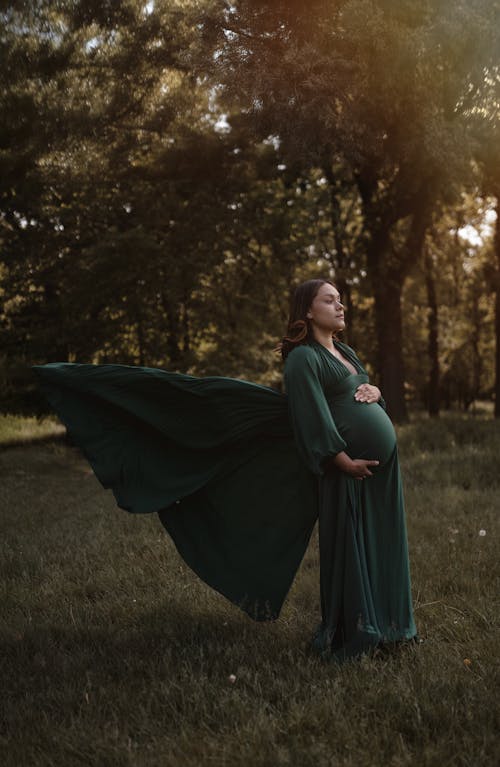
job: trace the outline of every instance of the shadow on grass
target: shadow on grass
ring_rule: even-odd
[[[182,676],[181,669],[188,670],[190,676],[227,674],[227,662],[244,662],[247,667],[261,667],[264,656],[266,664],[278,665],[287,651],[302,655],[301,647],[290,648],[290,638],[273,630],[272,624],[259,624],[236,615],[193,612],[188,605],[184,611],[177,605],[166,604],[158,609],[107,626],[49,625],[33,627],[23,634],[12,635],[2,643],[4,665],[3,678],[5,694],[9,694],[11,707],[16,699],[21,703],[28,689],[36,698],[38,692],[56,698],[66,684],[71,689],[87,685],[89,673],[97,683],[127,680],[128,686],[136,677],[142,684],[147,677],[157,680],[159,676]]]

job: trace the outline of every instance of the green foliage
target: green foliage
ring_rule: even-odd
[[[461,208],[464,188],[474,192],[463,214],[472,221],[498,189],[495,175],[499,76],[495,38],[497,6],[487,2],[457,3],[452,14],[441,2],[414,3],[373,0],[294,2],[141,2],[65,2],[2,3],[0,128],[0,342],[4,351],[3,377],[34,361],[67,360],[157,365],[186,371],[242,376],[278,385],[281,369],[271,349],[283,333],[290,290],[299,279],[320,274],[334,277],[348,307],[348,337],[385,386],[383,350],[405,354],[407,392],[425,397],[424,365],[414,364],[425,352],[425,328],[415,320],[411,301],[403,304],[404,343],[397,308],[407,278],[409,295],[426,302],[419,263],[429,227],[440,230],[434,244],[439,295],[447,296],[450,273],[467,273],[468,254],[449,245],[448,218]],[[491,393],[493,330],[491,307],[486,296],[479,348],[485,367],[478,386],[464,387],[482,396]],[[442,366],[457,379],[460,367],[445,355],[467,343],[467,332],[457,329],[456,339],[442,339]],[[474,289],[493,290],[497,272],[487,240],[479,260],[490,267],[489,277],[479,277]],[[464,312],[470,293],[461,293],[456,313]],[[27,390],[26,374],[17,387],[21,398]],[[391,400],[392,372],[386,380]]]
[[[421,257],[426,230],[438,204],[455,204],[464,185],[470,185],[479,122],[485,132],[491,131],[492,93],[499,93],[497,31],[498,9],[485,2],[459,3],[452,16],[442,3],[422,3],[417,9],[406,3],[370,0],[353,0],[334,4],[319,0],[305,8],[283,2],[241,2],[219,18],[220,34],[218,39],[215,78],[223,81],[227,100],[250,112],[257,136],[272,132],[281,138],[283,155],[294,163],[324,167],[337,209],[348,185],[358,194],[363,224],[359,229],[373,291],[378,348],[378,365],[384,390],[395,416],[404,418],[401,300],[402,290],[412,264]],[[342,241],[333,218],[333,229],[336,233],[337,279],[346,280]],[[471,109],[471,103],[487,107]]]
[[[477,397],[490,397],[494,387],[494,360],[495,342],[493,330],[494,298],[490,281],[493,231],[487,220],[492,214],[491,200],[482,201],[470,195],[464,195],[460,205],[439,211],[426,237],[425,250],[429,258],[436,291],[439,335],[438,346],[438,359],[440,371],[440,397],[444,407],[449,407],[451,402],[458,402],[467,409]],[[429,361],[428,354],[428,328],[429,310],[425,286],[424,263],[417,263],[412,270],[404,292],[405,312],[405,356],[408,361],[408,378],[414,387],[413,394],[424,402],[428,401]]]

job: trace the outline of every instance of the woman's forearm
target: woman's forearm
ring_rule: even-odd
[[[342,451],[327,460],[325,467],[326,471],[335,467],[339,470],[348,474],[357,479],[363,479],[372,476],[372,473],[369,467],[379,466],[379,460],[351,459],[345,451]]]
[[[325,468],[327,470],[334,467],[342,471],[346,472],[352,467],[353,461],[345,451],[342,451],[331,457],[326,461]]]

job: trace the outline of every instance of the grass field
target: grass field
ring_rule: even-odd
[[[6,447],[24,444],[31,444],[37,441],[44,441],[50,437],[56,437],[64,435],[65,430],[61,423],[56,416],[49,416],[41,418],[20,416],[18,415],[2,415],[0,418],[0,446]]]
[[[424,644],[384,658],[366,658],[339,668],[309,656],[304,650],[319,616],[318,550],[315,534],[278,622],[258,625],[198,580],[184,564],[155,516],[131,516],[116,507],[111,493],[103,490],[76,449],[60,440],[4,449],[0,452],[1,570],[1,707],[0,763],[6,767],[42,766],[151,767],[272,767],[291,764],[295,767],[438,765],[499,765],[498,509],[500,504],[500,424],[483,418],[448,416],[435,423],[422,419],[398,429],[406,497],[416,619]]]

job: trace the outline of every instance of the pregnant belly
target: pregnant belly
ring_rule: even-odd
[[[348,402],[332,403],[331,410],[339,432],[347,444],[346,451],[351,458],[358,458],[379,460],[381,466],[387,462],[392,455],[396,446],[396,435],[392,422],[382,407],[377,403],[361,403],[352,399]]]

